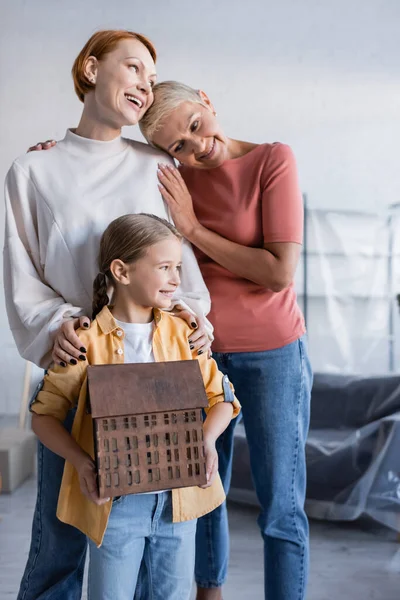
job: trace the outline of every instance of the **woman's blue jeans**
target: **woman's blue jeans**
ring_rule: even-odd
[[[312,374],[307,352],[307,343],[304,337],[286,346],[269,351],[245,353],[213,354],[221,371],[228,375],[235,388],[236,394],[242,405],[242,412],[250,456],[250,464],[254,485],[261,508],[258,522],[264,542],[265,599],[270,600],[303,600],[305,596],[309,555],[308,546],[309,534],[308,523],[304,508],[306,485],[305,445],[308,432]],[[197,584],[202,588],[220,587],[226,580],[229,555],[229,536],[226,503],[198,521],[196,544],[196,564],[195,575]],[[226,492],[228,492],[231,478],[235,420],[230,425],[218,440],[219,470]]]
[[[77,529],[59,521],[56,515],[56,511],[63,470],[65,461],[38,442],[38,479],[37,498],[32,527],[31,544],[27,563],[21,582],[17,600],[81,600],[82,586],[87,545],[86,536]],[[71,410],[64,425],[70,431],[75,413]]]

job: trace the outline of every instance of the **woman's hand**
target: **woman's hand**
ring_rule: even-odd
[[[194,230],[201,227],[194,212],[192,199],[185,183],[178,170],[172,165],[159,164],[159,169],[157,173],[160,184],[159,188],[163,198],[168,205],[173,220],[176,227],[181,234],[190,241],[191,236]]]
[[[211,357],[211,351],[210,351],[212,340],[210,339],[206,329],[205,321],[203,317],[194,316],[189,310],[182,308],[181,309],[178,303],[172,312],[173,315],[186,321],[188,325],[194,329],[189,338],[190,350],[197,350],[199,355],[200,354],[208,352]]]
[[[87,459],[83,459],[77,470],[81,491],[84,496],[97,505],[102,505],[108,502],[110,498],[100,499],[98,492],[96,469],[93,461],[88,455]]]
[[[54,140],[48,140],[45,142],[40,142],[35,145],[30,147],[27,152],[43,150],[47,150],[55,146],[57,142]]]
[[[189,340],[190,350],[197,350],[197,354],[208,353],[208,356],[211,357],[211,347],[212,341],[209,336],[206,327],[204,318],[200,317],[196,317],[197,319],[197,327],[195,331],[190,335]]]
[[[90,319],[84,316],[75,319],[65,320],[61,326],[55,340],[54,346],[53,347],[52,358],[55,363],[65,367],[68,362],[73,365],[77,364],[77,360],[86,360],[85,354],[87,350],[82,344],[81,340],[75,332],[79,328],[84,328],[88,329],[90,326]]]
[[[205,489],[211,486],[217,474],[218,470],[218,454],[216,450],[215,444],[215,440],[209,440],[205,436],[204,443],[204,447],[206,462],[206,471],[207,483],[199,487]]]

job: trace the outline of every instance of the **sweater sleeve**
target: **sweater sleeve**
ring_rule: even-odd
[[[182,300],[195,314],[206,316],[209,313],[211,305],[210,296],[204,281],[192,248],[189,242],[184,239],[182,247],[182,258],[181,283],[174,298],[175,304]]]
[[[5,209],[6,213],[5,238],[3,256],[4,278],[4,287],[7,313],[10,326],[16,345],[21,356],[43,368],[47,368],[51,362],[51,353],[55,336],[63,320],[83,314],[82,308],[68,303],[46,282],[40,245],[37,214],[37,203],[43,201],[28,175],[18,164],[14,163],[7,176],[5,186]]]

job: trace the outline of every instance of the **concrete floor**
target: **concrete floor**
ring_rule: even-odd
[[[400,600],[400,545],[394,533],[368,522],[360,522],[349,524],[339,524],[311,522],[311,569],[307,600]],[[24,567],[29,547],[31,519],[35,500],[35,482],[32,477],[12,495],[0,495],[0,600],[15,600],[20,578]],[[231,503],[229,507],[232,551],[229,577],[224,594],[224,600],[255,600],[263,598],[262,570],[262,544],[256,524],[257,510]]]

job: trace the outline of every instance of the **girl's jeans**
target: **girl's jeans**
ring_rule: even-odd
[[[196,520],[177,523],[172,523],[172,492],[164,492],[159,494],[145,494],[124,496],[114,502],[109,521],[102,545],[98,549],[93,542],[89,541],[90,556],[89,573],[88,600],[133,600],[140,566],[143,558],[146,565],[147,578],[145,596],[146,600],[189,600],[194,574]]]
[[[122,497],[114,503],[103,547],[99,549],[91,548],[90,586],[91,598],[102,598],[123,599],[122,588],[134,586],[133,577],[138,556],[138,545],[132,546],[132,556],[117,565],[124,554],[129,554],[125,541],[133,542],[129,528],[140,524],[137,530],[140,536],[146,531],[149,535],[143,550],[146,572],[140,592],[146,600],[162,598],[162,600],[187,600],[193,579],[196,520],[172,525],[172,506],[170,493],[162,493],[158,497],[154,494]],[[18,595],[18,600],[81,600],[84,568],[87,545],[87,537],[77,529],[58,520],[56,516],[56,508],[65,461],[38,442],[38,482],[37,499],[33,520],[30,552]],[[111,595],[100,596],[100,575],[93,576],[94,571],[101,569],[109,573],[118,567],[121,571],[117,578],[110,574]],[[133,507],[139,510],[141,506],[147,509],[147,522],[141,512],[138,520],[128,511]],[[121,543],[117,550],[108,549],[108,541],[117,535]],[[129,514],[130,525],[117,530],[119,516],[123,520]],[[150,596],[150,586],[159,586],[159,578],[165,579],[160,586],[161,595],[155,590]],[[70,430],[74,416],[74,410],[68,416],[65,426]],[[111,556],[107,568],[104,557],[107,552]],[[182,562],[178,571],[176,559]],[[134,591],[126,598],[133,599]],[[110,593],[107,587],[103,594]],[[160,559],[165,566],[159,565]]]
[[[306,338],[304,337],[284,347],[264,352],[213,354],[221,371],[229,376],[242,407],[242,412],[250,456],[250,462],[254,485],[261,508],[258,522],[264,542],[265,599],[270,600],[304,600],[308,569],[308,523],[304,508],[306,484],[305,444],[308,431],[312,374],[308,357]],[[196,543],[196,563],[195,574],[197,585],[205,588],[221,586],[226,579],[229,555],[229,536],[226,503],[198,520]],[[219,456],[219,471],[227,493],[230,487],[235,421],[234,419],[216,443]]]

